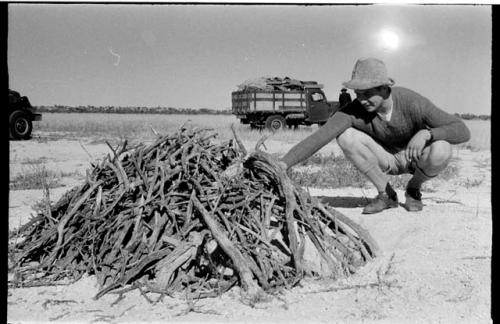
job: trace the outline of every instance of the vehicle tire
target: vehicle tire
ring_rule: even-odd
[[[286,121],[284,117],[280,115],[272,115],[267,118],[266,121],[265,125],[267,129],[274,131],[276,131],[284,128],[286,124]]]
[[[9,118],[9,124],[10,134],[12,138],[17,139],[28,139],[31,137],[32,127],[32,122],[28,115],[24,112],[19,110],[12,113]]]

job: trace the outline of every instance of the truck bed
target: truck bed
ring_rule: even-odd
[[[306,103],[305,92],[301,91],[288,91],[286,92],[280,91],[258,90],[236,91],[232,92],[232,108],[233,114],[244,114],[249,112],[264,111],[270,111],[303,112],[306,110]]]

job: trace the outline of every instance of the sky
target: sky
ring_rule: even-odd
[[[301,80],[314,80],[324,85],[324,92],[330,101],[337,101],[343,81],[349,81],[356,59],[374,57],[383,60],[395,85],[409,88],[425,96],[442,109],[451,113],[491,114],[491,54],[492,22],[490,5],[426,5],[418,4],[382,5],[338,5],[316,6],[292,5],[255,5],[75,4],[25,4],[9,4],[8,57],[9,87],[29,97],[33,105],[104,106],[130,106],[229,109],[231,105],[231,92],[246,80],[265,76],[288,77]]]

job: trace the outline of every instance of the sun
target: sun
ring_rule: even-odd
[[[381,42],[383,48],[389,50],[396,50],[398,49],[400,44],[400,40],[398,34],[395,32],[389,29],[382,29],[379,33],[379,38]]]

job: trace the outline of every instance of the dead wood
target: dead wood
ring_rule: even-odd
[[[310,249],[316,250],[323,268],[328,269],[327,275],[335,278],[349,275],[377,254],[378,247],[367,231],[337,211],[323,206],[291,181],[277,160],[260,150],[265,138],[258,142],[256,152],[249,153],[232,127],[235,139],[217,144],[211,141],[217,134],[209,130],[189,129],[183,125],[175,134],[161,135],[150,145],[140,144],[130,148],[125,141],[115,149],[108,143],[112,153],[88,169],[85,182],[69,191],[52,206],[46,204],[29,223],[10,233],[12,262],[11,270],[16,274],[12,286],[33,286],[55,283],[65,279],[77,280],[85,273],[96,275],[100,286],[96,299],[110,292],[124,292],[138,288],[146,299],[148,293],[173,296],[189,295],[201,298],[218,296],[239,282],[246,294],[244,298],[253,303],[274,290],[293,287],[305,274],[320,275],[320,269],[313,268],[304,260]],[[228,178],[223,173],[233,166],[244,162],[234,175]]]

